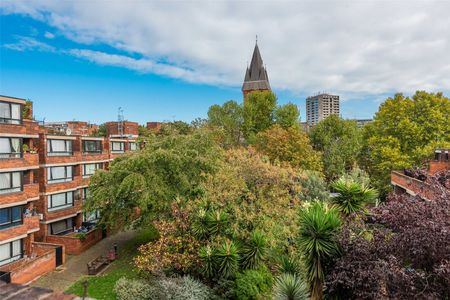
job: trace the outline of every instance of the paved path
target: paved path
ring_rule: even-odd
[[[87,269],[86,264],[100,255],[107,253],[114,243],[117,243],[119,247],[134,237],[136,233],[133,231],[125,231],[106,238],[79,255],[66,255],[66,263],[55,270],[43,276],[31,284],[31,286],[48,288],[52,289],[56,292],[62,292],[67,289],[70,285],[76,281],[82,276],[87,274]]]

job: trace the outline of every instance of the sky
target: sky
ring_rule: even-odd
[[[345,118],[372,118],[383,100],[400,92],[410,96],[417,90],[450,93],[450,1],[320,1],[136,1],[103,1],[91,0],[69,1],[1,0],[0,5],[0,94],[29,99],[34,102],[34,114],[37,120],[54,121],[80,120],[98,123],[117,119],[118,108],[122,107],[126,119],[139,122],[180,120],[187,121],[207,116],[208,107],[232,99],[242,103],[241,87],[247,65],[251,58],[257,34],[259,48],[267,68],[271,86],[281,104],[291,102],[299,105],[302,121],[305,121],[305,97],[322,92],[341,95],[341,115]]]

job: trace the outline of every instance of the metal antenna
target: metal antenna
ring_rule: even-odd
[[[123,110],[120,106],[118,109],[118,135],[121,137],[123,137],[123,126],[124,126],[123,122],[124,122]]]

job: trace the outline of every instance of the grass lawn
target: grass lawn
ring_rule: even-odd
[[[83,296],[83,287],[82,282],[87,281],[88,283],[87,296],[101,300],[102,299],[106,300],[115,299],[114,286],[116,281],[121,277],[134,278],[138,276],[132,262],[133,257],[138,253],[137,248],[141,245],[157,238],[158,234],[155,228],[152,227],[138,232],[136,236],[122,247],[119,250],[119,258],[111,264],[104,274],[96,276],[85,276],[81,278],[65,291],[67,293],[75,294],[79,296]]]

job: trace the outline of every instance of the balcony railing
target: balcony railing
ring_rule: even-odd
[[[23,153],[21,152],[11,152],[9,153],[0,153],[0,159],[6,159],[17,158],[21,158],[23,157]]]
[[[11,124],[18,125],[22,124],[22,119],[20,119],[8,118],[0,117],[0,123],[5,124]]]

